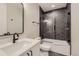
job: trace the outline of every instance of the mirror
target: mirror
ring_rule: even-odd
[[[24,32],[24,17],[23,4],[19,3],[0,3],[0,35],[8,35],[16,33],[19,33],[20,34]]]

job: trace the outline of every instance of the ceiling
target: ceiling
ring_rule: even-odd
[[[61,8],[66,7],[66,3],[39,3],[39,5],[40,5],[44,12],[52,10]]]

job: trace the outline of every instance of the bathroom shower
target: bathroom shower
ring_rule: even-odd
[[[70,42],[70,4],[69,4],[64,8],[62,8],[55,10],[48,12],[50,11],[46,12],[43,12],[43,11],[39,14],[41,14],[40,21],[40,29],[41,27],[40,31],[40,35],[42,38],[46,38],[60,40],[64,40]]]

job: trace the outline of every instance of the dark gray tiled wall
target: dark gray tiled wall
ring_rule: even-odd
[[[51,12],[44,14],[43,13],[41,14],[42,16],[40,20],[40,28],[41,26],[40,33],[42,38],[48,38],[53,39],[64,40],[68,40],[66,41],[70,40],[70,5],[67,6],[69,7],[57,10],[55,10]],[[68,13],[69,13],[69,14],[68,15]],[[46,21],[45,22],[45,20],[46,20]],[[49,22],[46,22],[47,21]],[[50,24],[49,25],[49,23],[50,23]]]

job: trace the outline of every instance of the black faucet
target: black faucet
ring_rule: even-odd
[[[19,37],[19,34],[15,33],[13,35],[13,42],[14,44],[16,40],[18,40],[18,38],[17,39],[16,37],[17,34],[17,37]]]

